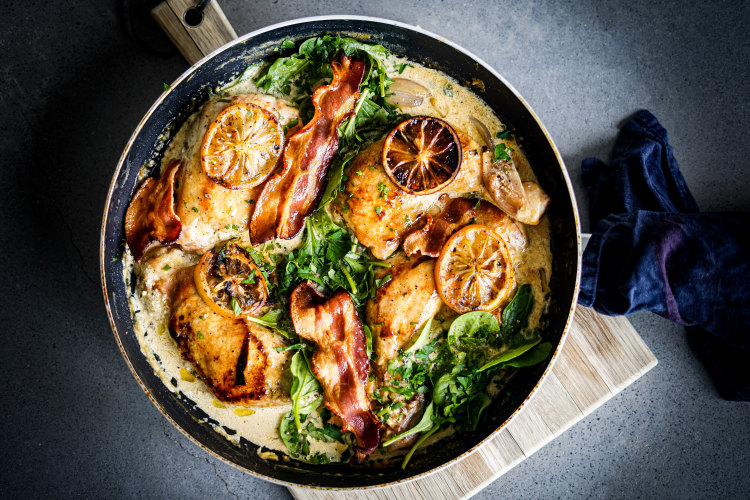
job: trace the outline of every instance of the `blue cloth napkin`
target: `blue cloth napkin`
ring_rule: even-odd
[[[579,303],[607,315],[621,315],[643,310],[651,311],[687,328],[688,339],[707,368],[721,396],[731,400],[750,400],[750,213],[701,213],[680,172],[665,130],[651,113],[644,110],[631,119],[620,132],[613,150],[610,165],[591,157],[582,163],[583,182],[589,194],[591,221],[595,229],[584,253]]]

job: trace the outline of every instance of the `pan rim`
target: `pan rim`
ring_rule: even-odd
[[[126,144],[114,171],[106,199],[103,213],[100,237],[100,272],[105,305],[112,330],[118,345],[127,365],[146,395],[171,424],[198,446],[220,460],[242,471],[264,480],[283,486],[331,491],[368,490],[403,484],[431,475],[461,461],[479,450],[508,426],[536,393],[541,384],[547,379],[566,341],[576,308],[581,276],[582,244],[579,214],[575,195],[566,166],[553,139],[533,109],[513,86],[489,64],[463,47],[437,34],[413,25],[388,19],[368,16],[346,15],[328,15],[299,18],[274,24],[248,33],[218,48],[192,65],[164,91],[143,116]],[[264,33],[285,27],[322,21],[358,21],[395,26],[425,35],[456,50],[483,67],[506,87],[528,111],[547,140],[559,164],[569,197],[575,226],[577,252],[576,273],[570,310],[558,344],[545,370],[528,395],[507,419],[475,445],[461,454],[427,471],[399,480],[364,486],[335,487],[298,484],[268,476],[242,466],[218,454],[199,441],[179,425],[153,396],[133,366],[123,345],[113,315],[107,287],[105,254],[106,250],[106,225],[117,180],[129,153],[144,125],[169,94],[185,80],[199,67],[209,62],[217,55],[232,47]],[[482,487],[493,478],[489,477]]]

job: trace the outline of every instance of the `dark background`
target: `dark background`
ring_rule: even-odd
[[[4,166],[0,182],[2,300],[0,304],[3,427],[0,490],[2,497],[285,497],[286,490],[243,473],[207,454],[173,428],[144,395],[124,362],[109,327],[99,281],[98,245],[102,211],[111,176],[128,138],[164,86],[188,68],[179,54],[160,57],[131,39],[124,28],[123,1],[13,2],[1,10],[0,156]],[[667,128],[686,179],[703,211],[750,210],[750,141],[746,138],[750,122],[750,4],[743,2],[584,1],[494,2],[319,1],[307,2],[221,0],[225,13],[239,35],[278,22],[311,15],[351,14],[383,17],[421,26],[462,45],[492,65],[519,90],[547,126],[572,173],[586,230],[586,199],[580,183],[580,161],[587,156],[607,157],[620,123],[639,109],[649,108]],[[683,329],[646,312],[630,318],[659,360],[658,366],[612,400],[480,493],[477,497],[743,497],[750,489],[750,405],[722,401],[685,342]]]

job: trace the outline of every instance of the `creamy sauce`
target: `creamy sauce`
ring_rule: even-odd
[[[286,448],[279,436],[278,430],[281,417],[292,408],[290,404],[253,408],[255,413],[249,415],[247,409],[218,401],[196,372],[192,364],[182,359],[167,327],[170,311],[164,296],[155,286],[177,270],[197,263],[201,255],[185,252],[175,246],[157,248],[148,265],[136,263],[128,250],[123,257],[125,283],[130,290],[132,271],[136,273],[135,292],[129,299],[134,321],[134,329],[144,355],[167,388],[190,399],[207,414],[206,421],[229,440],[238,444],[241,437],[261,446],[260,458],[272,460],[286,459]],[[493,135],[503,128],[498,118],[479,97],[448,76],[406,60],[391,57],[394,69],[404,62],[411,64],[400,74],[393,72],[390,76],[413,79],[429,89],[435,100],[426,99],[421,106],[403,110],[413,115],[427,115],[439,117],[468,134],[481,144],[481,138],[469,119],[471,115],[482,121]],[[510,250],[518,283],[529,283],[533,288],[535,303],[528,323],[533,330],[547,306],[547,295],[552,259],[549,244],[549,222],[545,215],[538,226],[526,226],[528,245],[524,251]],[[162,170],[172,159],[185,157],[197,141],[203,141],[194,125],[201,111],[189,118],[174,137],[164,155]],[[225,95],[263,93],[252,84],[261,66],[255,66],[243,75],[242,80],[225,91]],[[523,180],[537,180],[518,144],[511,140],[506,143],[514,149],[513,158]],[[335,461],[347,447],[336,442],[324,443],[310,439],[311,453],[322,452]],[[278,251],[287,253],[302,243],[300,237],[284,243]],[[240,237],[243,244],[249,244],[247,230],[225,234],[222,238]],[[426,443],[432,443],[451,433],[448,427],[435,434]],[[370,459],[376,462],[383,459],[387,453],[379,448]],[[450,325],[449,319],[434,330],[433,336]],[[142,176],[147,175],[149,164],[142,169]],[[401,456],[405,449],[391,454]]]

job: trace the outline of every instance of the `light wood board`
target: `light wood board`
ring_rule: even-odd
[[[202,22],[196,26],[189,26],[185,20],[185,13],[199,3],[194,0],[166,0],[152,9],[152,16],[189,63],[193,64],[208,54],[225,44],[237,38],[236,33],[216,1],[210,1],[203,11]]]
[[[444,499],[467,498],[476,493],[569,428],[640,377],[656,365],[657,360],[626,318],[602,316],[590,309],[579,306],[562,349],[549,375],[512,421],[498,435],[462,460],[436,473],[402,484],[377,489],[337,491],[297,487],[290,488],[292,495],[298,500],[415,499]]]

